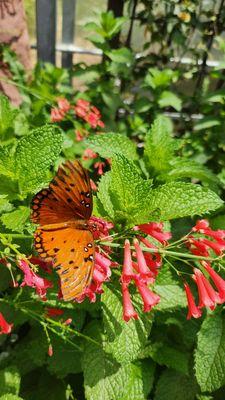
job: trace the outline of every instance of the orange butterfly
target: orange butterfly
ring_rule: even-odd
[[[95,251],[93,235],[91,230],[96,227],[87,221],[90,219],[93,207],[90,180],[87,172],[78,161],[72,162],[68,161],[59,168],[56,177],[52,180],[48,188],[41,191],[35,196],[32,202],[32,221],[40,225],[35,232],[35,247],[41,257],[51,259],[60,277],[61,283],[61,288],[64,300],[68,301],[79,297],[92,280]]]

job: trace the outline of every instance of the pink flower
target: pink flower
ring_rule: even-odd
[[[135,310],[133,306],[128,288],[128,286],[126,283],[122,282],[122,289],[123,307],[123,317],[124,321],[128,322],[131,319],[138,319],[138,315]]]
[[[53,270],[53,262],[51,261],[46,261],[35,256],[31,256],[29,259],[30,263],[34,264],[32,265],[37,265],[42,269],[49,274],[52,274]]]
[[[51,344],[50,344],[48,349],[48,353],[49,357],[52,357],[53,355],[53,348]]]
[[[123,268],[121,277],[121,281],[124,283],[130,283],[131,279],[133,279],[135,274],[134,275],[132,260],[131,253],[130,244],[129,240],[126,239],[125,241],[124,250],[124,255]]]
[[[103,169],[104,168],[106,164],[103,162],[99,161],[94,164],[94,168],[97,169],[97,174],[99,175],[103,175],[104,172]]]
[[[22,284],[20,285],[21,287],[25,286],[29,286],[30,287],[35,288],[37,294],[44,300],[46,300],[46,297],[47,289],[52,287],[53,286],[51,282],[46,279],[39,276],[30,269],[29,265],[26,260],[21,259],[18,261],[18,265],[21,270],[22,270],[24,274],[24,278]]]
[[[216,287],[218,290],[220,298],[222,302],[225,302],[225,283],[224,279],[219,276],[216,272],[210,265],[210,264],[204,261],[201,262],[205,269],[207,271]]]
[[[158,223],[153,222],[145,224],[144,224],[137,226],[133,229],[138,230],[139,230],[151,236],[155,239],[159,241],[161,243],[165,245],[167,242],[172,236],[170,232],[163,232],[163,225],[162,223]]]
[[[0,335],[3,334],[10,334],[13,326],[13,324],[9,324],[5,319],[2,313],[0,313]]]
[[[52,108],[51,111],[51,122],[59,122],[63,120],[65,116],[65,112],[64,111],[57,108]]]
[[[46,317],[53,318],[58,316],[62,316],[60,315],[64,314],[64,310],[55,308],[51,308],[49,307],[47,308],[46,309]]]
[[[146,312],[151,311],[152,307],[153,307],[158,304],[160,300],[160,296],[154,293],[149,289],[147,285],[140,280],[136,280],[136,285],[141,296],[144,304],[144,312]]]
[[[214,299],[211,298],[206,287],[205,288],[205,283],[204,276],[200,270],[195,268],[193,278],[197,285],[199,297],[199,304],[198,306],[199,308],[208,307],[213,310],[215,307],[215,303]]]
[[[184,283],[184,286],[186,294],[188,305],[188,312],[187,319],[188,319],[192,318],[190,317],[197,318],[201,317],[202,313],[200,309],[196,306],[195,301],[190,288],[188,284],[186,283]]]
[[[71,108],[70,104],[68,100],[64,98],[58,98],[57,101],[58,106],[60,110],[61,110],[65,113],[67,113],[70,109]]]
[[[146,282],[152,281],[153,280],[154,282],[154,276],[153,274],[148,267],[146,263],[146,260],[142,250],[139,244],[137,239],[134,239],[134,244],[136,252],[136,256],[137,260],[138,271],[140,275],[140,278]]]
[[[76,104],[74,108],[76,115],[81,118],[86,122],[93,128],[101,127],[103,129],[104,125],[103,121],[101,121],[101,115],[99,111],[95,106],[91,106],[90,102],[87,101],[82,99],[79,99]]]
[[[216,240],[221,240],[225,238],[225,231],[223,230],[219,230],[213,231],[209,226],[209,222],[206,220],[198,220],[196,224],[192,229],[193,232],[196,232],[201,233],[207,236],[209,236],[215,239]]]
[[[92,216],[89,221],[89,227],[91,230],[93,234],[95,240],[98,239],[105,239],[110,240],[110,232],[109,232],[114,226],[112,222],[109,222],[103,219],[98,217]]]
[[[85,150],[82,157],[84,160],[88,160],[97,158],[98,157],[97,153],[95,153],[92,149],[89,148],[85,149]]]

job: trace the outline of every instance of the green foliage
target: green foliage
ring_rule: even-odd
[[[217,314],[207,317],[203,323],[198,335],[198,342],[195,354],[195,368],[197,381],[203,392],[210,391],[208,392],[214,391],[224,385],[225,381],[225,359],[224,355],[225,351],[225,325],[224,316],[220,314]]]
[[[155,397],[154,400],[194,400],[197,392],[197,385],[192,377],[181,374],[172,370],[167,370],[162,373],[157,384]]]
[[[134,400],[138,398],[140,400],[145,400],[152,387],[154,371],[154,363],[144,361],[136,363],[127,363],[123,365],[119,364],[112,356],[105,351],[105,339],[102,334],[99,323],[96,321],[89,326],[86,332],[100,344],[98,346],[89,342],[86,343],[83,356],[83,363],[85,392],[87,400],[116,400],[119,398],[122,400]]]
[[[20,384],[20,380],[21,380],[19,371],[14,367],[10,367],[0,371],[0,396],[1,396],[7,393],[17,395],[19,394]]]
[[[96,152],[102,157],[107,158],[112,158],[115,154],[119,154],[124,156],[129,159],[133,160],[137,159],[136,147],[134,143],[124,135],[116,133],[107,133],[105,134],[97,135],[90,137],[86,140],[87,146]]]
[[[8,130],[12,128],[14,119],[17,113],[17,111],[12,109],[12,108],[10,105],[9,100],[5,96],[1,94],[0,97],[0,135],[2,135],[4,139],[5,134],[6,135]]]
[[[24,226],[30,215],[30,208],[24,206],[20,206],[18,209],[9,213],[5,213],[1,218],[1,221],[6,228],[12,231],[19,232],[23,232],[24,228]]]
[[[133,361],[137,359],[141,349],[145,346],[152,324],[152,319],[149,315],[143,316],[143,318],[139,320],[130,320],[128,324],[122,320],[122,313],[123,313],[121,292],[120,288],[116,288],[114,284],[107,287],[102,297],[103,313],[103,320],[106,337],[107,342],[105,346],[105,350],[110,353],[114,359],[122,364]],[[135,304],[140,313],[140,302]]]

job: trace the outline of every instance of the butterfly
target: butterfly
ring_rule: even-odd
[[[54,179],[50,182],[49,187],[40,191],[32,200],[32,222],[39,225],[34,235],[35,241],[34,245],[41,258],[53,261],[53,265],[60,277],[62,294],[65,301],[69,301],[78,298],[91,283],[93,272],[95,252],[95,248],[93,236],[91,229],[96,228],[89,222],[92,212],[93,205],[92,198],[92,193],[88,174],[79,161],[68,161],[60,166]]]

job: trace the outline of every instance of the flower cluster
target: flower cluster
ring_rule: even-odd
[[[42,300],[46,300],[46,297],[47,289],[53,287],[52,283],[48,280],[38,275],[31,269],[27,260],[23,259],[18,259],[18,264],[19,268],[23,271],[24,275],[23,281],[20,286],[22,287],[27,286],[34,288],[35,288],[36,292],[40,297]]]
[[[75,112],[75,114],[89,124],[94,129],[98,127],[102,128],[105,126],[103,121],[101,119],[101,114],[100,112],[95,106],[91,105],[89,101],[82,99],[78,99],[74,108]]]
[[[63,98],[59,98],[58,100],[57,98],[57,103],[58,107],[55,107],[51,109],[51,122],[59,122],[63,120],[69,110],[70,110],[71,106],[67,99]]]
[[[188,305],[188,313],[187,317],[188,319],[192,317],[199,318],[202,314],[202,308],[206,307],[214,310],[217,304],[221,304],[225,302],[225,281],[211,266],[210,262],[200,259],[199,264],[199,268],[194,268],[192,278],[196,285],[199,299],[198,305],[196,305],[195,300],[188,283],[186,281],[184,284]],[[204,220],[200,220],[192,229],[192,233],[187,237],[186,244],[192,254],[199,256],[204,258],[214,254],[217,256],[221,256],[225,248],[225,230],[217,230],[215,231],[210,228],[208,221]],[[198,235],[200,234],[209,237],[210,239]]]

